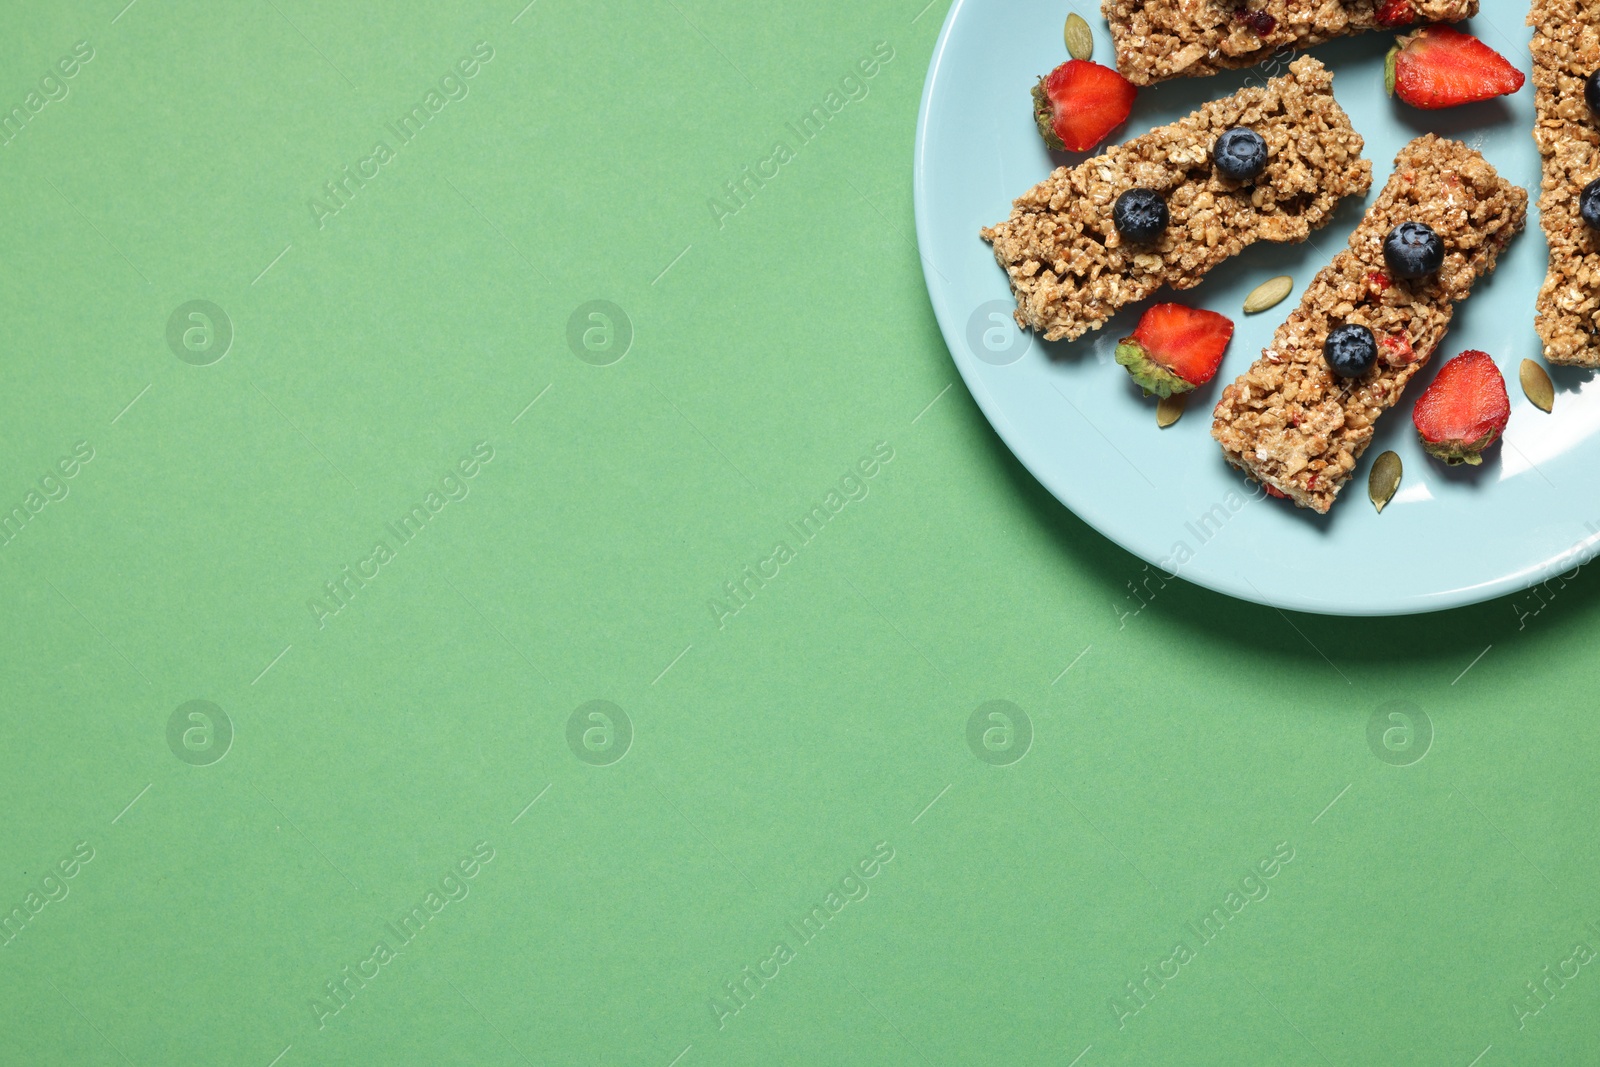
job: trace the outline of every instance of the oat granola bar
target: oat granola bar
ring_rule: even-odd
[[[1300,304],[1251,368],[1225,389],[1214,411],[1212,432],[1231,464],[1303,507],[1326,513],[1373,437],[1375,420],[1398,401],[1406,385],[1436,350],[1452,318],[1454,304],[1466,297],[1477,280],[1493,271],[1497,257],[1525,222],[1527,193],[1504,179],[1477,153],[1463,144],[1428,134],[1407,144],[1396,157],[1394,173],[1341,252],[1308,284]],[[1438,272],[1413,281],[1390,279],[1382,245],[1391,228],[1408,221],[1426,223],[1442,238],[1447,254]],[[1347,323],[1366,325],[1379,341],[1379,357],[1369,371],[1356,378],[1340,379],[1329,370],[1322,351],[1330,330]]]
[[[1537,115],[1534,137],[1543,158],[1543,182],[1539,204],[1541,223],[1549,245],[1549,272],[1536,300],[1536,327],[1545,344],[1545,359],[1554,364],[1600,366],[1600,236],[1583,222],[1579,213],[1579,194],[1588,183],[1600,177],[1600,124],[1585,104],[1585,80],[1600,64],[1600,12],[1594,4],[1568,0],[1534,0],[1528,20],[1535,30],[1531,44]]]
[[[1477,14],[1479,0],[1237,0],[1103,0],[1102,12],[1110,27],[1119,73],[1138,86],[1172,78],[1213,74],[1220,70],[1254,66],[1279,50],[1300,50],[1340,37],[1417,22],[1454,22]]]
[[[1331,94],[1331,73],[1315,58],[1302,57],[1282,76],[1208,104],[1175,123],[1154,130],[1073,167],[1062,167],[1015,201],[1010,219],[980,232],[1007,273],[1017,302],[1016,321],[1052,340],[1077,337],[1104,324],[1122,306],[1147,297],[1163,284],[1179,289],[1193,288],[1209,270],[1256,241],[1299,242],[1326,222],[1341,197],[1366,194],[1371,184],[1371,163],[1360,156],[1364,144]],[[1251,184],[1228,180],[1213,171],[1209,152],[1218,135],[1235,126],[1249,126],[1265,137],[1270,153],[1266,171]],[[1126,245],[1112,222],[1112,205],[1120,194],[1137,186],[1162,193],[1171,219],[1162,237],[1148,245]]]

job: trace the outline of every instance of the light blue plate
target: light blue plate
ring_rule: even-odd
[[[1193,393],[1181,422],[1158,431],[1153,398],[1144,399],[1111,354],[1147,304],[1137,305],[1075,343],[1047,343],[1015,329],[1007,280],[977,231],[1008,216],[1012,200],[1059,165],[1086,157],[1049,154],[1031,122],[1029,89],[1039,76],[1067,59],[1061,31],[1069,6],[1059,0],[955,0],[933,53],[919,114],[915,164],[916,225],[930,299],[958,370],[997,433],[1048,491],[1103,534],[1156,567],[1229,595],[1281,607],[1334,614],[1377,615],[1430,611],[1472,603],[1541,583],[1588,560],[1600,546],[1600,388],[1587,373],[1551,368],[1558,392],[1553,415],[1534,409],[1517,385],[1520,360],[1543,357],[1533,322],[1535,294],[1545,274],[1547,249],[1533,207],[1540,177],[1531,82],[1513,97],[1437,112],[1415,111],[1385,96],[1382,65],[1393,34],[1371,34],[1319,47],[1312,52],[1335,72],[1334,92],[1366,142],[1377,195],[1402,144],[1425,131],[1460,138],[1482,151],[1501,174],[1531,191],[1528,230],[1516,238],[1496,271],[1460,308],[1440,350],[1380,428],[1330,515],[1323,517],[1265,497],[1226,463],[1210,434],[1210,414],[1223,386],[1247,368],[1296,304],[1306,283],[1346,241],[1367,205],[1348,199],[1330,224],[1300,246],[1255,245],[1185,293],[1156,295],[1227,313],[1238,328],[1216,380]],[[1506,376],[1512,409],[1508,431],[1480,468],[1447,468],[1423,454],[1410,420],[1411,405],[1444,360],[1472,347],[1491,353]],[[1120,141],[1167,122],[1263,76],[1260,68],[1142,88]],[[1484,0],[1482,14],[1462,26],[1530,72],[1525,4]],[[1366,497],[1369,465],[1384,449],[1399,452],[1406,472],[1399,493],[1379,516]],[[1240,313],[1247,292],[1280,273],[1295,278],[1295,292],[1276,308],[1252,317]],[[1087,0],[1076,5],[1096,31],[1096,62],[1114,62],[1105,23]]]

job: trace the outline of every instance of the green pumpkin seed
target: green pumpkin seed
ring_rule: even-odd
[[[1157,423],[1159,428],[1165,428],[1177,422],[1184,412],[1187,397],[1187,393],[1179,393],[1160,398],[1157,405]]]
[[[1293,288],[1293,279],[1289,276],[1285,275],[1272,278],[1255,288],[1245,299],[1243,309],[1246,314],[1254,314],[1273,307],[1289,295]]]
[[[1553,384],[1548,374],[1541,365],[1532,360],[1524,359],[1521,363],[1519,375],[1522,388],[1529,401],[1547,413],[1552,412],[1554,397]]]
[[[1396,492],[1401,482],[1403,469],[1400,457],[1394,451],[1385,451],[1375,461],[1369,474],[1369,496],[1379,514]]]
[[[1077,13],[1071,13],[1066,18],[1064,30],[1064,40],[1070,56],[1078,60],[1088,60],[1092,58],[1094,47],[1094,41],[1091,29],[1087,22]]]

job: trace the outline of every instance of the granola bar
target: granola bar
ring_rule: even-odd
[[[1435,352],[1452,318],[1454,304],[1466,297],[1475,281],[1493,271],[1497,258],[1525,222],[1527,193],[1504,179],[1477,153],[1462,143],[1427,134],[1408,143],[1396,157],[1394,173],[1342,250],[1308,285],[1299,306],[1279,329],[1261,357],[1224,391],[1215,409],[1212,433],[1232,465],[1303,507],[1326,513],[1373,437],[1375,420],[1398,401],[1406,385]],[[1439,272],[1411,281],[1389,278],[1382,245],[1390,229],[1407,220],[1427,224],[1442,238],[1447,254]],[[1336,378],[1325,362],[1323,347],[1330,330],[1349,322],[1368,326],[1379,341],[1379,358],[1363,376],[1347,379]]]
[[[1327,221],[1341,197],[1366,194],[1371,184],[1371,163],[1360,156],[1364,143],[1331,95],[1332,74],[1315,58],[1302,57],[1282,76],[1207,104],[1174,124],[1155,129],[1074,167],[1062,167],[1015,201],[1010,219],[980,232],[1007,273],[1017,302],[1016,321],[1052,340],[1077,337],[1104,324],[1122,306],[1147,297],[1165,283],[1176,289],[1193,288],[1209,270],[1256,241],[1299,242]],[[1209,153],[1218,134],[1237,126],[1250,126],[1264,137],[1270,150],[1267,170],[1250,185],[1226,179],[1213,170]],[[1112,220],[1113,202],[1134,186],[1161,192],[1170,212],[1170,224],[1159,239],[1147,245],[1125,245]]]
[[[1585,102],[1584,81],[1600,64],[1600,14],[1593,4],[1571,0],[1535,0],[1527,20],[1536,29],[1531,43],[1537,114],[1534,137],[1543,158],[1543,184],[1538,206],[1549,249],[1549,271],[1536,300],[1536,327],[1545,345],[1545,359],[1554,364],[1600,367],[1600,236],[1583,222],[1579,213],[1579,194],[1588,183],[1600,177],[1600,129]]]
[[[1208,75],[1220,70],[1255,66],[1279,50],[1300,50],[1340,37],[1412,22],[1455,22],[1477,14],[1477,0],[1240,0],[1103,0],[1102,12],[1110,27],[1119,72],[1138,86],[1177,77]]]

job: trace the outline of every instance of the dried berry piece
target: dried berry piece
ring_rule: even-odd
[[[1276,27],[1276,19],[1264,10],[1256,10],[1241,8],[1235,12],[1234,18],[1244,24],[1260,37],[1265,37],[1271,34]]]

